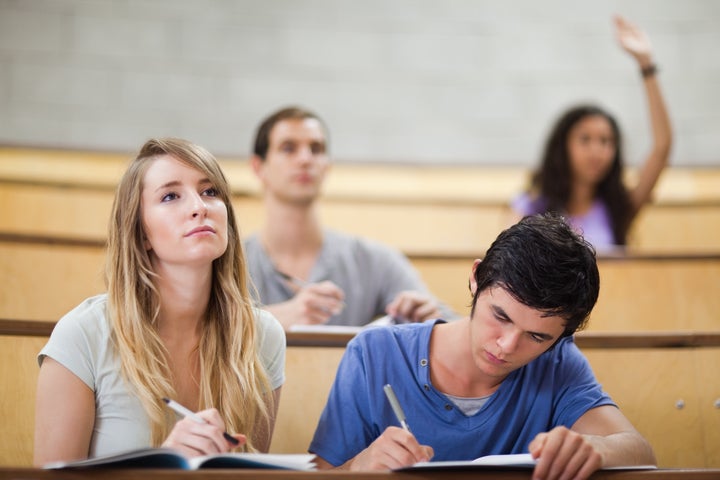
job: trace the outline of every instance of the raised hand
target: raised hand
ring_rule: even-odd
[[[615,15],[614,20],[616,31],[616,36],[622,48],[636,59],[642,67],[649,66],[652,62],[652,48],[649,40],[646,34],[640,28],[628,21],[623,16]]]

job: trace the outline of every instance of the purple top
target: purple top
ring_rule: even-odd
[[[583,215],[567,215],[566,217],[571,226],[598,250],[608,250],[618,247],[615,242],[609,214],[606,206],[600,199],[595,199],[589,211]],[[527,193],[523,193],[515,198],[512,202],[511,207],[518,213],[524,216],[545,212],[547,207],[547,202],[543,197],[533,198]]]

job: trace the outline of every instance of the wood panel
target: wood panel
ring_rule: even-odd
[[[588,330],[601,332],[620,331],[695,330],[720,331],[720,294],[720,257],[710,256],[703,258],[677,256],[665,258],[660,256],[654,259],[639,258],[609,259],[600,259],[598,263],[601,277],[600,297],[591,317]],[[458,312],[469,313],[470,294],[467,286],[472,264],[472,258],[442,257],[412,257],[412,261],[432,291]]]
[[[506,205],[501,203],[438,203],[404,200],[376,201],[325,198],[321,201],[319,210],[322,221],[327,227],[374,239],[391,245],[410,255],[482,255],[502,229],[509,225],[511,216]],[[65,186],[5,183],[0,183],[0,232],[98,240],[105,240],[114,192],[110,189],[70,188]],[[689,206],[653,205],[644,210],[631,235],[631,245],[638,251],[657,252],[717,251],[720,246],[720,203]],[[258,230],[264,222],[264,212],[261,197],[238,194],[232,197],[237,219],[243,234],[249,234]]]
[[[720,331],[720,325],[720,259],[715,257],[704,259],[667,259],[631,261],[611,260],[600,261],[601,289],[597,305],[591,316],[589,330],[595,331],[707,330]]]
[[[720,376],[717,371],[720,364],[720,348],[706,348],[696,350],[694,370],[698,391],[698,399],[702,421],[701,425],[705,448],[704,455],[706,462],[706,466],[720,467]]]
[[[654,349],[608,350],[586,348],[582,350],[588,358],[599,381],[640,433],[644,435],[654,448],[659,465],[665,468],[683,466],[705,467],[704,440],[701,434],[702,423],[695,378],[687,373],[694,367],[694,349]],[[676,407],[676,402],[685,402],[682,410]]]
[[[77,238],[103,241],[107,235],[107,229],[113,198],[113,192],[109,190],[66,188],[57,186],[13,184],[0,184],[0,231],[8,233],[32,234],[64,238]]]
[[[279,453],[306,453],[329,393],[338,366],[345,349],[341,347],[330,348],[326,347],[288,347],[286,359],[286,382],[283,387],[276,426],[270,452]]]
[[[611,336],[604,338],[595,334],[595,342],[577,341],[589,360],[599,380],[631,421],[654,447],[661,467],[720,467],[718,452],[720,448],[720,409],[714,406],[720,391],[720,379],[715,372],[720,356],[717,334],[713,338],[709,347],[678,347],[617,348],[623,342]],[[4,392],[0,399],[0,412],[5,420],[4,434],[0,439],[0,465],[31,465],[34,422],[34,400],[38,369],[35,357],[46,341],[47,335],[34,328],[35,322],[25,322],[25,330],[37,336],[8,334],[23,331],[19,322],[0,321],[0,382]],[[294,335],[288,335],[290,345],[287,351],[286,374],[271,451],[278,453],[296,453],[306,451],[333,381],[344,347],[309,346],[292,346]],[[696,345],[701,338],[676,333],[677,340],[668,339],[667,343],[677,345]],[[630,344],[638,344],[638,336],[632,336]],[[306,333],[300,343],[306,342],[310,339]],[[683,401],[683,408],[678,408],[678,401]],[[647,345],[657,344],[652,339]]]
[[[629,244],[641,251],[659,252],[696,251],[704,252],[717,250],[720,246],[720,205],[712,203],[705,204],[699,203],[692,205],[652,205],[642,210],[634,225],[629,240]],[[720,181],[716,187],[720,192]]]
[[[496,236],[508,222],[507,211],[503,205],[454,205],[399,202],[384,203],[341,200],[333,201],[325,200],[321,203],[320,214],[322,220],[328,227],[378,240],[409,253],[444,252],[450,253],[473,252],[484,252]],[[105,239],[114,194],[113,190],[68,188],[54,185],[0,184],[0,203],[2,210],[0,217],[0,232],[68,238],[99,240]],[[239,195],[233,197],[233,203],[241,230],[246,235],[258,230],[264,222],[264,208],[259,197]]]
[[[102,247],[75,246],[62,244],[42,244],[7,242],[0,242],[0,276],[3,280],[3,286],[0,290],[0,317],[35,320],[57,320],[87,297],[105,291],[102,273],[103,264],[105,255]]]
[[[382,164],[337,164],[328,178],[321,203],[321,219],[329,227],[376,239],[394,246],[411,255],[448,254],[481,255],[502,228],[511,222],[507,204],[525,185],[528,173],[524,167],[468,167],[450,166],[416,167]],[[24,149],[0,148],[0,231],[98,239],[104,238],[115,186],[131,155],[96,152],[47,151]],[[643,210],[632,232],[630,245],[645,251],[715,251],[720,244],[720,168],[692,169],[670,168],[663,174],[656,190],[655,202]],[[247,162],[234,159],[220,159],[231,185],[241,227],[246,234],[261,227],[263,216],[259,186]],[[628,180],[633,181],[635,172],[629,171]]]
[[[0,434],[0,465],[7,466],[32,466],[35,408],[35,393],[39,368],[36,359],[37,354],[47,341],[47,337],[6,336],[0,334],[0,383],[2,390],[0,397],[0,416],[3,420],[2,436]]]
[[[401,199],[434,203],[452,202],[493,203],[505,203],[525,187],[530,173],[527,167],[511,166],[407,165],[371,162],[360,163],[335,162],[324,189],[326,196],[331,198],[360,199],[375,201],[392,201]],[[0,147],[0,180],[17,183],[52,184],[70,186],[113,188],[134,154],[90,151],[50,150]],[[675,204],[720,203],[720,169],[711,167],[701,168],[685,168],[669,166],[663,173],[654,192],[655,201],[659,204]],[[227,157],[218,159],[235,192],[255,195],[260,189],[246,159]],[[637,182],[637,171],[629,167],[626,171],[626,182],[631,185]]]
[[[601,287],[600,297],[591,318],[588,330],[598,332],[660,331],[720,331],[720,294],[720,256],[630,257],[622,259],[600,259]],[[58,243],[53,244],[0,241],[0,276],[5,279],[4,289],[0,289],[0,317],[42,320],[56,320],[87,297],[104,291],[102,272],[105,250],[100,246],[87,246]],[[459,313],[468,314],[471,300],[468,284],[473,258],[448,256],[444,257],[411,257],[411,260],[433,292]]]

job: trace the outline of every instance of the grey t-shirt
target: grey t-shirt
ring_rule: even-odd
[[[44,357],[49,356],[69,370],[87,385],[95,394],[96,411],[89,456],[94,457],[132,449],[150,446],[150,435],[149,420],[138,398],[127,386],[120,374],[120,363],[111,339],[111,327],[106,315],[107,294],[101,294],[87,299],[63,317],[56,325],[48,342],[38,355],[38,361],[41,365]],[[285,334],[279,322],[268,312],[255,310],[258,325],[259,354],[268,376],[273,390],[281,386],[285,379]]]
[[[417,271],[402,253],[381,243],[327,229],[324,233],[323,246],[307,280],[312,283],[330,280],[345,292],[345,307],[341,313],[331,317],[326,324],[333,325],[363,326],[377,317],[385,314],[385,308],[400,291],[410,290],[430,294]],[[271,305],[289,300],[295,293],[283,277],[279,275],[261,243],[258,235],[254,234],[245,239],[244,244],[249,273],[257,289],[261,305]],[[440,308],[445,319],[453,319],[457,317],[447,306],[441,304]]]

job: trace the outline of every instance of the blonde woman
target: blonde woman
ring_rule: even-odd
[[[238,448],[222,434],[229,431],[242,449],[268,451],[284,376],[285,339],[282,327],[269,313],[252,308],[245,262],[227,182],[215,158],[203,148],[179,139],[155,139],[148,141],[122,177],[116,193],[109,228],[106,269],[107,293],[87,299],[58,322],[50,339],[38,356],[40,367],[37,392],[34,461],[37,466],[56,460],[73,460],[149,446],[174,447],[189,456],[218,453]],[[166,396],[191,409],[205,420],[205,424],[179,418],[163,403]]]

